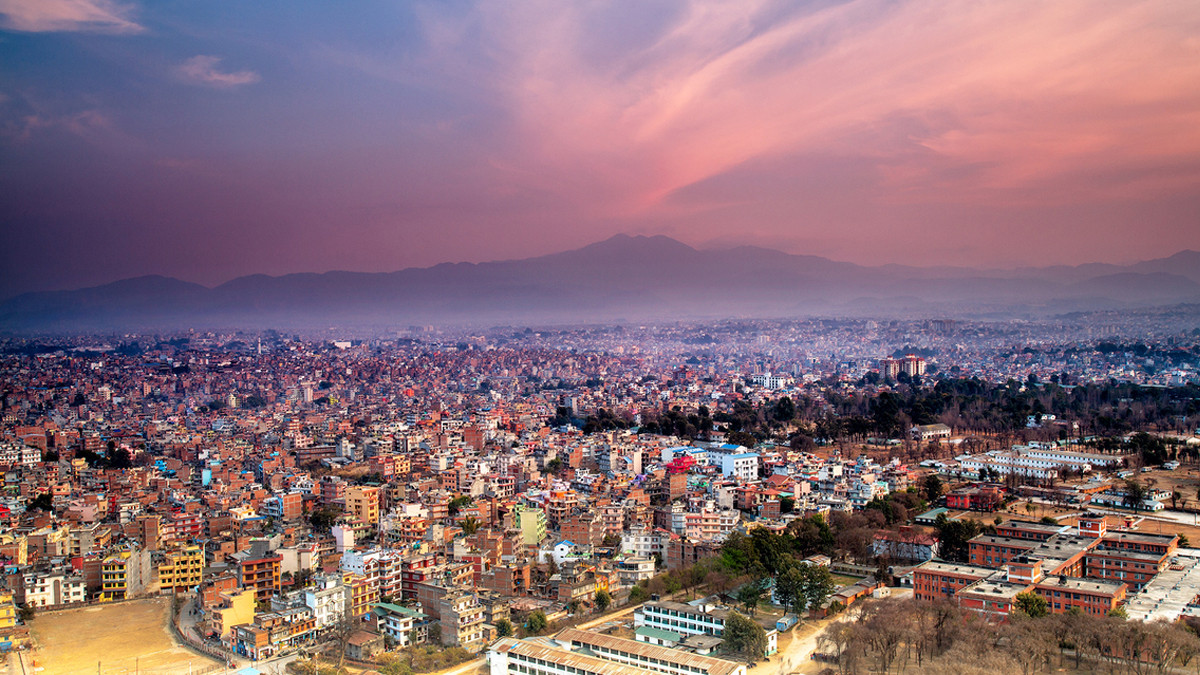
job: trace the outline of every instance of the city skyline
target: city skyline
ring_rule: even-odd
[[[182,5],[100,0],[0,1],[0,34],[7,56],[0,72],[0,171],[7,198],[0,209],[0,295],[87,286],[156,273],[211,285],[244,275],[343,270],[385,272],[446,262],[518,259],[576,248],[621,233],[668,236],[700,248],[754,245],[862,264],[962,265],[988,268],[1148,260],[1199,247],[1200,167],[1200,12],[1185,4],[1005,3],[1001,5],[902,3],[637,3],[588,8],[531,3],[365,4],[350,12],[313,5]]]

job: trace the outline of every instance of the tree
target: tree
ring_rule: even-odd
[[[740,654],[752,663],[765,656],[767,647],[767,640],[765,631],[762,626],[736,611],[732,611],[726,618],[722,644],[725,650],[734,654]]]
[[[791,421],[795,416],[796,412],[796,408],[794,403],[790,397],[784,396],[777,401],[772,411],[772,415],[776,421],[783,423]]]
[[[479,521],[472,516],[467,516],[460,524],[463,531],[464,535],[469,536],[474,535],[480,527]]]
[[[546,615],[542,610],[534,610],[527,618],[525,626],[526,631],[530,634],[538,634],[547,628],[548,622]]]
[[[629,602],[635,604],[644,602],[649,599],[649,593],[641,586],[635,586],[631,588],[629,595]]]
[[[969,541],[981,533],[982,527],[980,523],[972,519],[950,519],[943,513],[938,515],[935,524],[941,545],[940,550],[942,558],[948,561],[964,563],[968,561],[969,555]]]
[[[727,434],[727,440],[732,444],[743,446],[749,448],[753,448],[757,443],[757,439],[750,433],[742,431],[735,431]]]
[[[944,486],[939,476],[934,473],[927,476],[924,481],[923,488],[925,499],[931,504],[937,501],[942,495],[944,491]]]
[[[694,591],[697,586],[704,582],[708,572],[707,566],[703,563],[696,563],[680,571],[681,580],[684,587],[688,592],[689,597],[694,597]]]
[[[1048,603],[1046,599],[1039,595],[1031,591],[1026,591],[1016,595],[1014,602],[1014,607],[1019,611],[1032,618],[1039,618],[1048,615]]]
[[[317,509],[312,512],[309,517],[310,523],[316,532],[322,534],[328,533],[341,515],[341,510],[335,506],[329,505]]]
[[[312,569],[306,568],[302,568],[292,575],[294,587],[298,589],[307,587],[311,582],[314,573]]]
[[[819,608],[837,587],[829,570],[823,566],[800,563],[790,567],[776,578],[775,596],[784,607],[785,611],[800,611],[806,608],[811,609]]]
[[[447,508],[449,515],[454,516],[458,514],[462,508],[470,505],[473,501],[471,497],[467,495],[461,495],[454,498],[448,503]]]
[[[820,608],[836,589],[836,584],[828,568],[820,565],[802,565],[803,571],[803,582],[801,586],[801,596],[810,610]]]
[[[664,590],[667,595],[673,595],[682,589],[683,583],[681,579],[675,574],[670,572],[663,578]]]
[[[344,661],[349,640],[358,628],[356,620],[347,615],[340,618],[326,629],[326,638],[337,644],[339,658],[338,669],[340,670],[344,664]]]
[[[803,574],[798,568],[805,565],[795,565],[785,570],[776,578],[775,597],[784,609],[785,613],[792,611],[798,604],[802,596]]]
[[[495,626],[499,637],[508,637],[513,635],[513,625],[508,619],[502,618],[496,621]]]
[[[607,590],[601,589],[596,592],[594,598],[596,610],[603,613],[611,604],[611,596]]]
[[[132,467],[132,458],[129,450],[123,447],[119,447],[109,451],[109,463],[111,468],[116,469],[128,469]]]
[[[29,502],[27,509],[30,510],[40,510],[49,512],[53,511],[52,496],[48,493],[44,493],[39,495]]]
[[[1135,512],[1140,511],[1142,504],[1146,497],[1146,489],[1142,484],[1128,478],[1125,482],[1125,488],[1124,501],[1125,505],[1133,509]]]
[[[738,590],[737,599],[744,606],[751,616],[755,615],[758,607],[766,591],[766,579],[756,579],[745,584]]]

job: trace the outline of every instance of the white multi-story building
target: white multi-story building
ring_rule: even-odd
[[[666,546],[669,541],[670,533],[665,531],[642,528],[631,530],[622,534],[621,550],[642,557],[650,558],[656,554],[664,556]]]
[[[374,606],[374,613],[377,618],[377,627],[380,634],[390,637],[401,648],[406,648],[412,645],[415,637],[420,642],[420,636],[413,631],[425,623],[428,617],[423,613],[409,608],[387,603],[380,603]]]
[[[617,561],[615,565],[620,585],[625,586],[632,586],[643,580],[648,580],[654,576],[656,569],[655,561],[649,558],[630,556]]]
[[[709,541],[716,542],[723,541],[738,525],[740,521],[740,512],[732,509],[718,510],[704,509],[696,513],[685,513],[682,532],[690,541]]]
[[[83,578],[70,576],[62,572],[52,572],[48,573],[31,573],[23,575],[24,597],[24,604],[29,607],[43,607],[70,604],[80,604],[86,602],[86,584]]]
[[[758,453],[745,452],[721,456],[722,475],[738,479],[743,482],[750,482],[758,479],[759,457]]]
[[[342,571],[352,573],[366,580],[368,587],[379,592],[380,596],[401,597],[402,589],[402,573],[403,553],[397,550],[375,548],[367,551],[347,550],[343,553],[340,567]]]
[[[1032,460],[1038,460],[1047,462],[1046,466],[1067,466],[1073,468],[1083,468],[1088,471],[1091,467],[1106,467],[1118,465],[1123,460],[1123,456],[1075,452],[1053,448],[1041,448],[1034,446],[1023,447],[1019,446],[1013,450]]]
[[[984,468],[988,468],[1003,476],[1011,474],[1042,479],[1055,478],[1058,474],[1057,467],[1062,464],[1037,459],[1018,456],[1011,453],[992,452],[985,454],[967,457],[960,459],[960,466],[963,471],[978,475]]]
[[[340,621],[346,617],[346,593],[340,578],[333,576],[321,576],[315,578],[313,586],[305,590],[304,603],[311,611],[315,620],[315,627],[319,630],[326,628]]]
[[[683,635],[707,635],[722,638],[728,610],[705,603],[695,605],[664,601],[646,602],[634,612],[634,626],[655,628]],[[764,656],[769,656],[777,651],[778,630],[770,629],[766,631],[768,644]]]

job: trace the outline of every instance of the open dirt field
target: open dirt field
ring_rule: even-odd
[[[1197,499],[1197,492],[1200,487],[1200,469],[1189,465],[1173,471],[1162,469],[1156,469],[1150,472],[1134,474],[1134,478],[1146,485],[1153,488],[1179,493],[1179,498],[1176,503],[1176,507],[1180,509],[1189,508],[1193,509],[1200,508],[1200,503]],[[1166,499],[1165,504],[1167,508],[1171,508],[1171,501]]]
[[[181,675],[189,672],[202,673],[218,663],[175,644],[167,626],[170,599],[157,598],[104,606],[97,606],[38,615],[31,623],[31,632],[38,646],[32,656],[42,675],[96,674],[107,675]]]

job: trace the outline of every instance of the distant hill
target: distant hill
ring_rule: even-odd
[[[923,268],[894,265],[871,267],[754,247],[701,251],[670,238],[619,235],[578,249],[527,259],[478,263],[449,263],[388,273],[339,272],[244,276],[213,288],[159,276],[140,277],[80,290],[24,294],[0,304],[0,328],[11,331],[94,331],[199,327],[287,328],[331,325],[394,326],[418,322],[485,323],[529,321],[595,321],[754,316],[847,315],[900,315],[961,316],[1142,307],[1200,301],[1200,253],[1190,251],[1129,266],[1101,264],[1008,270],[976,270],[958,267]]]

